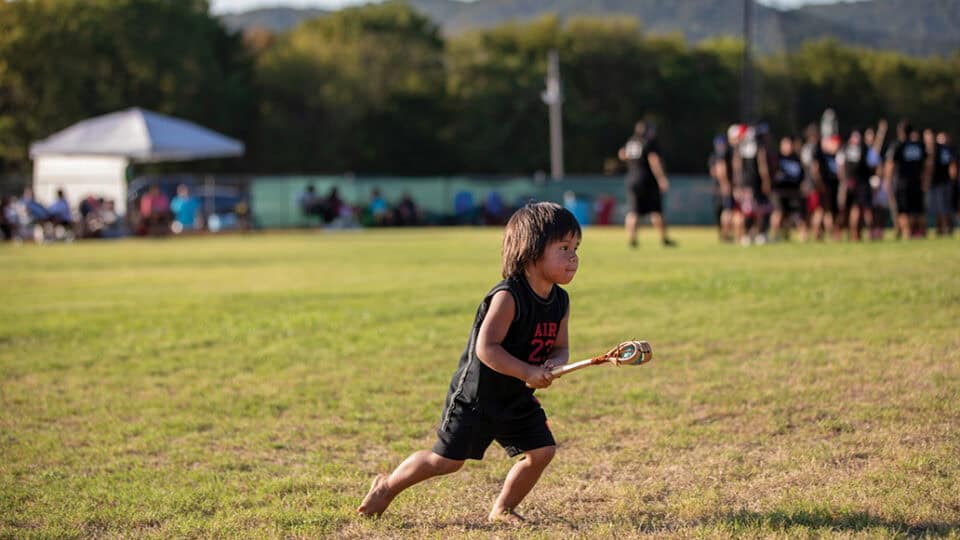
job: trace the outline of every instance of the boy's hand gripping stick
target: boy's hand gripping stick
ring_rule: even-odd
[[[640,365],[650,362],[653,358],[653,353],[651,345],[647,341],[635,340],[623,342],[601,355],[591,358],[553,368],[550,372],[556,377],[591,366],[600,364],[611,363],[617,366],[624,365]]]

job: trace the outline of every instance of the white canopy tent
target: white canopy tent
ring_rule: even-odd
[[[193,123],[139,108],[131,108],[82,121],[31,145],[29,154],[34,161],[33,185],[36,198],[48,204],[55,199],[56,191],[62,187],[71,206],[75,208],[84,197],[91,195],[114,199],[118,213],[126,214],[127,184],[127,168],[132,163],[194,160],[199,159],[242,156],[245,149],[243,143]]]

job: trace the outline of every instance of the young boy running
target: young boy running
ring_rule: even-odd
[[[450,385],[433,449],[414,452],[390,474],[376,476],[357,513],[368,516],[381,514],[400,492],[422,481],[459,470],[467,459],[482,459],[486,449],[495,439],[510,457],[523,456],[510,470],[489,515],[491,521],[523,522],[515,509],[534,486],[555,454],[556,445],[543,410],[533,394],[534,389],[548,387],[554,379],[550,369],[568,362],[568,329],[569,297],[561,287],[572,280],[578,268],[577,250],[581,239],[581,229],[573,214],[555,203],[534,203],[517,210],[506,225],[502,247],[502,280],[485,295],[477,311],[467,344]]]

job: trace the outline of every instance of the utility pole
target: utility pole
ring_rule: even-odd
[[[553,49],[548,52],[548,70],[546,84],[546,90],[541,94],[542,99],[549,107],[550,143],[551,167],[551,177],[555,180],[563,179],[564,173],[562,119],[562,104],[563,98],[561,89],[559,67],[559,58],[557,50]]]
[[[754,78],[752,58],[753,24],[753,8],[754,0],[743,0],[743,37],[744,43],[741,85],[740,121],[747,124],[752,124],[754,120]]]

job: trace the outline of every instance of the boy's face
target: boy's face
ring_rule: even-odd
[[[546,246],[543,256],[535,263],[534,268],[546,279],[553,283],[564,285],[570,283],[577,272],[579,259],[577,253],[580,242],[580,238],[571,233],[562,240],[551,242]]]

